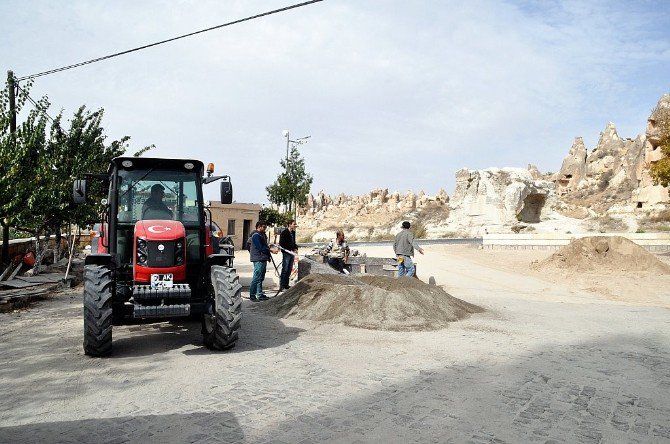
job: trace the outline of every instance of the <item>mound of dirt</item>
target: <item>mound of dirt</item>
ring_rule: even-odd
[[[658,259],[642,247],[623,237],[617,236],[592,236],[573,240],[567,245],[546,259],[538,263],[533,267],[541,271],[555,269],[560,269],[578,272],[629,272],[633,273],[650,272],[666,274],[670,273],[670,267]]]
[[[465,318],[471,314],[484,311],[482,308],[453,297],[439,287],[427,284],[415,278],[394,278],[383,276],[360,276],[356,278],[339,274],[317,274],[308,275],[289,290],[262,304],[256,305],[261,312],[284,318],[293,318],[342,324],[367,329],[401,331],[424,331],[445,328],[449,323]]]

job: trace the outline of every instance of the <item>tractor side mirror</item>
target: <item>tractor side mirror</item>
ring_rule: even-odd
[[[233,195],[232,184],[229,178],[224,178],[220,185],[221,189],[221,204],[231,204],[233,199]]]
[[[82,204],[86,202],[86,197],[87,183],[85,179],[79,179],[74,181],[73,188],[73,200],[75,204]]]

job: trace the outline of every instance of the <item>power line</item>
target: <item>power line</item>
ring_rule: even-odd
[[[90,64],[137,51],[188,37],[228,26],[252,20],[312,4],[323,1],[324,0],[311,0],[305,2],[266,12],[252,16],[204,29],[157,42],[117,53],[62,67],[18,78],[17,82],[51,74]]]
[[[37,110],[41,110],[49,120],[53,123],[55,123],[55,119],[50,116],[46,111],[45,107],[39,104],[30,96],[26,90],[22,88],[17,84],[16,83],[16,88],[19,90],[23,91],[24,94],[28,101],[30,101]]]

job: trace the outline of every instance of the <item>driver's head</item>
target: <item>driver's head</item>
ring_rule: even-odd
[[[151,196],[153,197],[160,198],[162,199],[165,193],[165,191],[164,193],[165,187],[160,184],[156,184],[151,187]]]

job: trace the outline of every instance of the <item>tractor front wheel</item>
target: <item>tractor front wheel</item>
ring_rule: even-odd
[[[211,271],[206,310],[203,316],[203,337],[205,346],[210,349],[217,350],[225,350],[233,347],[238,339],[238,332],[241,322],[241,306],[242,302],[241,293],[241,286],[235,269],[222,266],[212,266]]]
[[[112,300],[112,274],[110,269],[104,266],[96,265],[86,265],[84,271],[84,305],[83,309],[84,315],[84,341],[83,345],[85,354],[96,357],[109,355],[112,350],[112,321],[113,317]]]

